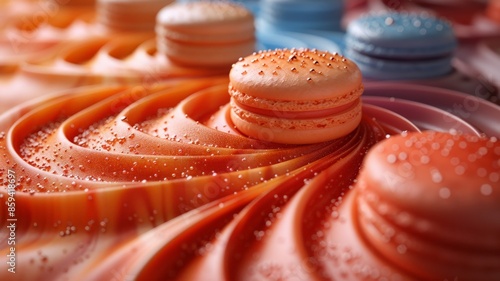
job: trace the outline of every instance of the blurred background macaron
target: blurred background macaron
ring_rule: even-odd
[[[342,25],[342,21],[346,8],[346,3],[342,0],[312,0],[308,1],[294,0],[260,0],[260,11],[256,20],[257,36],[260,50],[279,48],[314,48],[328,51],[341,53],[343,48],[344,39],[344,30]]]
[[[346,46],[345,55],[357,63],[365,78],[378,80],[389,80],[422,79],[449,74],[453,68],[451,63],[457,43],[452,27],[448,22],[437,17],[424,13],[380,12],[382,13],[369,13],[350,22],[347,28],[346,37]]]
[[[254,20],[252,13],[242,5],[233,2],[223,1],[200,1],[184,3],[180,2],[171,4],[161,9],[156,18],[156,28],[158,52],[177,64],[185,66],[208,67],[225,67],[229,70],[233,62],[240,58],[248,55],[255,51],[256,47]]]
[[[309,1],[293,0],[261,0],[261,4],[259,18],[260,20],[259,25],[263,31],[282,31],[305,32],[314,30],[333,31],[341,31],[341,21],[344,11],[344,1],[340,0],[313,0]]]
[[[316,50],[304,49],[280,49],[276,50],[261,51],[241,59],[233,65],[229,75],[230,80],[229,91],[231,98],[231,110],[230,115],[236,129],[247,136],[265,141],[288,144],[303,144],[316,143],[336,139],[347,135],[356,129],[361,119],[361,102],[360,97],[364,88],[360,71],[354,63],[340,55]]]

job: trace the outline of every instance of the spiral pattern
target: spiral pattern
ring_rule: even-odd
[[[132,263],[128,270],[138,270],[130,276],[150,278],[151,274],[166,276],[183,274],[178,267],[181,261],[188,262],[206,248],[226,224],[242,209],[241,218],[251,218],[252,222],[240,222],[248,244],[267,230],[265,222],[271,223],[293,195],[306,186],[318,186],[329,196],[347,191],[355,176],[367,149],[389,134],[416,129],[411,123],[403,122],[395,127],[383,121],[395,116],[377,107],[366,105],[364,119],[361,126],[350,135],[337,141],[303,146],[278,145],[247,138],[234,129],[229,117],[228,78],[221,77],[212,79],[197,79],[131,86],[94,86],[75,89],[26,104],[2,116],[0,127],[0,177],[7,187],[8,168],[16,172],[18,182],[15,195],[17,224],[18,264],[20,268],[35,267],[34,272],[25,270],[15,277],[22,279],[47,277],[53,279],[84,274],[96,274],[96,278],[113,279],[114,254],[122,265],[124,257]],[[132,245],[166,230],[164,238],[156,239],[160,245],[142,245],[140,254],[120,256],[119,252],[135,249]],[[188,244],[173,242],[168,239],[183,239],[192,245],[174,255],[164,247],[177,247]],[[294,216],[315,216],[314,205],[294,210]],[[163,272],[148,270],[160,261],[173,263]],[[141,267],[137,256],[165,253],[168,257],[149,257]],[[97,271],[86,271],[98,261],[103,261]],[[1,189],[1,201],[7,201],[7,189]],[[244,260],[238,245],[233,254]],[[1,217],[7,217],[7,209],[1,208]],[[202,220],[202,226],[191,222]],[[304,232],[309,230],[306,226],[300,226]],[[199,231],[192,228],[208,227]],[[1,241],[9,238],[2,234]],[[264,221],[261,216],[271,216]]]
[[[206,280],[208,275],[212,280],[349,280],[375,280],[390,276],[404,280],[419,280],[415,276],[388,263],[381,267],[369,267],[360,255],[362,244],[341,243],[338,237],[347,238],[356,236],[355,220],[339,214],[339,206],[351,206],[354,196],[346,197],[357,184],[357,176],[367,151],[378,142],[395,134],[429,129],[458,131],[477,136],[486,135],[500,138],[500,108],[478,97],[418,86],[374,84],[367,85],[363,101],[363,121],[354,132],[338,140],[310,145],[283,145],[251,139],[237,131],[229,119],[228,78],[209,71],[213,78],[192,78],[207,75],[207,70],[177,68],[155,57],[155,45],[149,33],[115,39],[95,38],[67,46],[55,57],[48,58],[41,63],[25,65],[5,89],[9,92],[22,87],[32,95],[23,98],[30,101],[0,115],[0,229],[8,229],[11,212],[6,206],[15,198],[15,232],[0,231],[0,265],[10,262],[11,241],[15,241],[16,275],[0,269],[0,280]],[[55,89],[61,91],[31,101],[33,96],[51,93]],[[9,189],[11,177],[15,177],[15,189]],[[334,227],[340,222],[344,228]]]

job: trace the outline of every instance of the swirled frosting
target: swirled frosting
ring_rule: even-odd
[[[131,39],[118,38],[115,43],[98,38],[70,46],[57,58],[48,58],[39,64],[32,64],[10,85],[25,86],[29,80],[33,89],[51,85],[52,80],[66,83],[57,92],[28,102],[0,115],[0,265],[0,280],[320,280],[351,277],[355,280],[375,280],[387,276],[364,266],[355,248],[341,247],[325,235],[331,233],[345,238],[355,234],[353,230],[333,227],[333,223],[346,220],[346,201],[359,196],[357,178],[365,156],[373,145],[393,135],[425,128],[438,129],[445,127],[480,134],[500,135],[497,122],[492,122],[500,111],[497,106],[455,94],[414,87],[415,93],[396,87],[374,90],[392,95],[392,99],[365,98],[362,122],[356,130],[341,139],[310,145],[284,145],[251,139],[235,129],[229,117],[228,79],[225,75],[208,78],[193,78],[207,74],[179,69],[173,72],[150,72],[153,66],[163,69],[165,65],[154,58],[154,45],[142,35]],[[406,95],[425,103],[438,100],[438,107],[461,111],[441,110],[422,104],[401,101]],[[398,107],[417,121],[413,123],[395,112]],[[412,276],[402,276],[389,269],[395,279],[414,280]],[[184,78],[160,82],[164,77],[157,73]],[[74,86],[102,83],[116,82],[111,84],[68,89]],[[491,173],[492,182],[498,182],[498,173]],[[461,119],[465,119],[478,127],[469,126]],[[421,95],[427,90],[436,95]],[[481,192],[492,192],[492,187]]]
[[[17,175],[15,198],[17,273],[13,275],[6,271],[0,272],[2,278],[58,280],[78,276],[83,279],[122,280],[127,276],[147,280],[154,277],[182,276],[183,270],[195,265],[197,257],[210,250],[212,242],[242,219],[249,220],[241,226],[244,234],[236,244],[245,248],[265,235],[268,226],[280,217],[280,211],[293,196],[307,186],[321,186],[327,194],[338,196],[347,190],[354,180],[366,150],[387,135],[414,128],[405,123],[394,126],[384,122],[389,115],[366,105],[364,119],[356,131],[339,140],[312,145],[294,146],[262,142],[242,135],[230,124],[226,76],[216,79],[197,79],[136,86],[97,86],[80,88],[32,102],[2,116],[0,126],[0,178],[6,188],[9,169]],[[310,206],[296,208],[297,216],[315,216]],[[2,260],[6,259],[6,237],[2,234]],[[8,188],[0,190],[2,203],[9,199]],[[8,208],[0,208],[1,218],[8,217]],[[157,262],[165,263],[161,272],[155,267]],[[264,275],[267,266],[258,269]],[[233,248],[235,256],[241,251]]]

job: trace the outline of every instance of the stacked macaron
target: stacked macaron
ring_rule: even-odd
[[[338,31],[341,30],[341,20],[344,8],[344,1],[338,0],[315,0],[311,1],[291,0],[262,0],[260,9],[261,27],[264,30],[286,31],[303,32],[313,30]]]
[[[144,0],[140,1],[134,0],[97,0],[96,12],[97,22],[106,27],[112,30],[123,31],[154,31],[156,13],[161,9],[175,0]]]
[[[231,96],[231,119],[237,129],[250,137],[267,141],[290,144],[301,144],[322,142],[342,137],[356,129],[361,119],[361,104],[360,97],[364,89],[361,74],[357,66],[351,61],[337,54],[307,49],[279,49],[272,51],[262,51],[243,58],[234,64],[230,72],[229,92]]]
[[[175,63],[188,66],[209,67],[228,67],[239,58],[252,53],[255,49],[254,18],[250,11],[243,6],[235,3],[221,1],[207,2],[174,3],[165,7],[158,13],[156,29],[158,51]]]
[[[347,28],[346,41],[346,55],[358,64],[364,76],[369,79],[392,80],[415,79],[422,79],[441,76],[450,73],[453,69],[451,62],[457,45],[457,41],[451,25],[442,19],[422,13],[410,13],[384,12],[375,14],[368,14],[358,18],[350,23]]]
[[[416,278],[412,280],[498,280],[500,273],[500,246],[498,238],[500,234],[500,181],[500,144],[496,138],[480,138],[476,136],[431,132],[427,131],[422,133],[410,133],[406,135],[392,137],[378,144],[368,153],[358,179],[358,185],[355,192],[353,205],[345,207],[346,212],[356,212],[354,216],[345,215],[356,219],[357,231],[364,246],[360,247],[377,253],[376,255],[359,252],[354,254],[364,257],[362,263],[369,267],[380,268],[382,264],[388,265],[396,271],[404,272]]]

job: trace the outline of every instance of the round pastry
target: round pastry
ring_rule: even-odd
[[[251,54],[255,50],[254,17],[243,5],[222,1],[208,2],[176,3],[166,6],[158,13],[156,30],[158,43],[158,51],[174,62],[182,65],[197,66],[215,66],[228,67],[240,57]]]
[[[229,92],[231,96],[231,119],[238,130],[253,138],[279,143],[300,144],[322,142],[342,137],[353,131],[358,125],[361,119],[361,104],[360,97],[363,91],[362,77],[358,67],[351,61],[337,54],[307,49],[280,49],[272,51],[262,51],[243,58],[234,64],[230,72]]]
[[[356,62],[365,77],[375,79],[389,79],[393,80],[414,79],[421,79],[448,74],[452,71],[451,61],[457,42],[450,24],[438,18],[422,13],[409,13],[386,12],[374,14],[368,14],[349,23],[346,36],[346,56]]]
[[[386,268],[385,276],[400,275],[401,280],[498,280],[500,273],[500,245],[497,240],[500,234],[500,200],[500,144],[496,138],[482,138],[475,136],[426,131],[422,133],[410,133],[392,137],[374,146],[367,155],[359,175],[357,185],[351,199],[346,200],[346,205],[341,207],[341,218],[352,217],[357,238],[340,237],[340,231],[346,231],[346,224],[335,224],[332,228],[337,235],[328,237],[341,239],[337,243],[356,249],[352,254],[361,257],[359,262],[370,268]],[[351,276],[342,280],[365,280]]]

